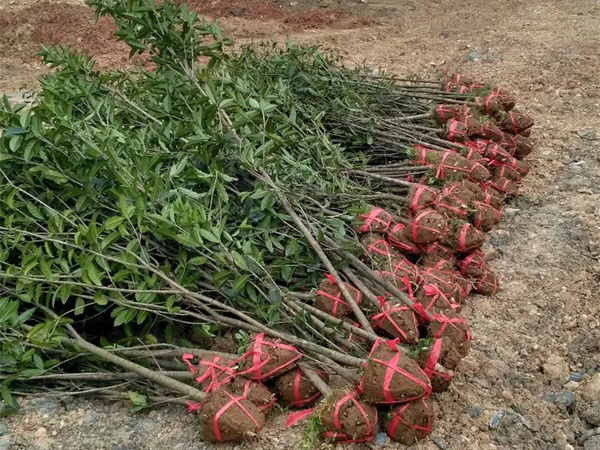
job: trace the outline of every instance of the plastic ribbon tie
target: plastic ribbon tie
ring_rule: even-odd
[[[435,375],[441,378],[447,379],[451,379],[452,375],[439,372],[435,371],[435,368],[438,363],[441,352],[442,346],[442,339],[435,339],[430,352],[429,356],[423,369],[426,375],[430,378]]]
[[[314,410],[312,407],[311,409],[307,409],[305,410],[299,411],[289,414],[287,419],[285,425],[286,428],[290,427],[294,425],[303,419],[313,414]]]
[[[344,441],[340,441],[339,443],[364,442],[372,439],[375,433],[371,423],[366,412],[360,403],[356,400],[354,392],[346,391],[346,395],[336,403],[334,410],[334,425],[337,431],[342,431],[342,425],[339,419],[339,415],[342,407],[346,402],[351,401],[360,411],[367,426],[367,437],[363,438],[360,440],[347,440],[349,437],[344,433],[342,433]],[[377,414],[373,423],[378,424]],[[338,438],[334,436],[325,436],[328,437],[333,437]],[[328,431],[323,434],[326,435]]]

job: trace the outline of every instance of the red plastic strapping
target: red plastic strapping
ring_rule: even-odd
[[[435,368],[438,362],[441,353],[442,343],[442,339],[434,339],[431,351],[424,367],[423,370],[428,377],[431,378],[435,376],[446,379],[451,379],[452,375],[436,371]]]
[[[213,421],[213,426],[215,437],[217,441],[222,441],[221,430],[220,431],[219,420],[220,418],[231,406],[236,405],[240,408],[240,410],[246,414],[260,431],[261,427],[257,420],[251,414],[239,401],[245,399],[245,397],[236,397],[224,390],[225,394],[231,399],[215,414]]]
[[[419,250],[415,244],[406,240],[399,240],[394,238],[394,236],[403,236],[406,227],[403,223],[398,223],[393,226],[391,230],[388,234],[388,240],[390,244],[396,247],[405,252],[410,253],[418,253]]]
[[[386,211],[381,208],[373,208],[368,214],[364,215],[360,215],[357,217],[364,219],[364,222],[360,229],[361,233],[366,233],[370,228],[371,224],[374,222],[380,225],[384,228],[382,232],[386,231],[392,222],[392,218],[390,214]],[[379,216],[382,214],[383,218]]]
[[[477,213],[474,222],[474,227],[479,228],[481,224],[483,212],[483,208],[487,208],[488,210],[492,210],[498,221],[500,221],[501,217],[501,213],[495,208],[494,208],[490,205],[483,203],[479,202],[475,202],[475,205]]]
[[[446,135],[446,139],[451,142],[455,142],[458,137],[462,142],[466,137],[466,130],[458,130],[459,125],[463,124],[458,120],[454,118],[450,120],[450,125],[448,126],[448,130]]]
[[[367,254],[376,253],[386,256],[386,257],[391,255],[388,243],[385,239],[381,239],[367,246]]]
[[[299,411],[289,414],[287,419],[285,425],[286,428],[292,426],[301,420],[313,414],[314,410],[312,407],[311,409],[307,409],[305,410]]]
[[[418,400],[422,402],[428,412],[427,419],[427,426],[420,426],[406,422],[403,417],[403,415],[410,406],[410,402],[402,406],[401,406],[399,410],[393,413],[393,417],[388,428],[388,435],[393,436],[399,423],[403,423],[406,427],[417,430],[422,431],[426,434],[429,434],[431,431],[431,413],[425,399]]]

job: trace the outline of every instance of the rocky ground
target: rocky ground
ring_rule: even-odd
[[[537,119],[534,135],[537,146],[532,169],[515,201],[504,210],[503,222],[490,236],[487,251],[495,255],[494,270],[502,276],[501,290],[495,298],[473,296],[464,312],[474,334],[474,344],[449,392],[437,396],[436,421],[431,438],[414,449],[489,449],[600,450],[600,261],[600,6],[597,2],[556,0],[500,0],[496,2],[436,0],[368,0],[364,1],[318,0],[276,2],[289,11],[272,18],[251,13],[259,1],[234,1],[245,11],[221,9],[223,28],[240,42],[256,39],[283,40],[286,35],[299,42],[320,43],[337,49],[354,62],[380,66],[398,73],[436,77],[444,68],[501,84],[516,94],[523,109]],[[0,421],[0,449],[213,449],[199,441],[196,419],[181,407],[164,407],[148,413],[131,414],[126,404],[67,398],[24,398],[21,412]],[[0,40],[0,90],[13,93],[23,86],[35,88],[35,78],[44,70],[27,55],[29,40],[39,35],[31,28],[18,39]],[[285,414],[274,414],[258,441],[236,446],[217,446],[222,449],[297,449],[302,439],[302,427],[284,429]],[[377,18],[370,23],[342,16],[316,28],[310,26],[310,13],[305,7],[318,7],[320,17],[334,7]],[[0,16],[24,7],[21,3],[0,0]],[[28,14],[35,13],[36,2],[27,1]],[[382,438],[377,446],[399,449]],[[288,21],[287,14],[295,14],[303,20]],[[24,49],[22,53],[11,51],[16,45]],[[207,2],[215,9],[220,1]]]

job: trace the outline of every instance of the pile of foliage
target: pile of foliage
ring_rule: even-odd
[[[308,408],[327,395],[315,411],[303,411],[290,421],[312,414],[309,430],[339,441],[371,440],[378,431],[378,413],[385,413],[388,435],[408,444],[428,434],[431,427],[431,393],[447,389],[459,361],[470,349],[470,331],[458,311],[471,290],[488,295],[496,294],[497,280],[480,250],[486,232],[499,221],[501,204],[515,193],[528,169],[522,158],[531,152],[531,118],[514,110],[514,100],[503,89],[458,78],[442,83],[373,76],[366,70],[346,67],[338,57],[314,47],[259,45],[234,50],[217,25],[202,21],[184,5],[150,0],[88,0],[99,15],[111,15],[120,29],[116,35],[146,62],[128,71],[98,72],[91,57],[60,48],[42,48],[41,57],[54,71],[44,78],[32,105],[11,105],[5,97],[0,104],[0,280],[0,330],[3,336],[0,360],[5,415],[18,407],[12,392],[27,393],[43,388],[76,394],[89,393],[110,398],[129,398],[138,410],[163,401],[179,401],[200,412],[204,440],[237,441],[257,434],[277,398],[291,408]],[[332,392],[328,385],[331,375],[351,384]],[[236,348],[221,351],[213,345],[233,336]]]

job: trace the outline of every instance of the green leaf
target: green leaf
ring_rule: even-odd
[[[15,136],[21,135],[26,133],[26,129],[22,127],[10,127],[5,130],[2,136],[6,138],[11,138]]]
[[[210,242],[215,243],[220,243],[220,242],[219,238],[209,231],[204,229],[200,229],[199,232],[201,236]]]
[[[83,314],[85,307],[85,301],[83,298],[79,297],[76,301],[74,310],[74,314],[75,316]]]
[[[250,276],[248,273],[237,278],[234,283],[233,286],[234,291],[239,292],[241,292],[244,288]]]
[[[39,260],[40,269],[45,278],[49,280],[53,280],[54,279],[54,275],[47,261],[43,259]]]
[[[112,230],[116,228],[122,223],[124,222],[125,218],[120,216],[115,216],[108,218],[104,223],[103,228],[108,231]]]
[[[104,294],[102,291],[97,291],[94,295],[94,299],[95,303],[101,306],[104,306],[108,304],[108,299]]]
[[[91,261],[86,264],[84,269],[92,283],[93,283],[98,286],[102,286],[102,283],[98,270],[93,262],[92,263]]]
[[[244,270],[249,270],[246,262],[243,256],[239,253],[235,251],[230,252],[234,261],[236,265],[240,268]]]
[[[213,275],[213,282],[217,288],[221,286],[228,281],[230,277],[232,274],[232,272],[228,270],[224,270],[214,273]]]

